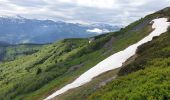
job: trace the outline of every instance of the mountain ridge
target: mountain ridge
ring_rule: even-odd
[[[76,24],[64,22],[62,21],[42,20],[34,19],[29,19],[19,16],[15,17],[0,17],[0,40],[6,42],[13,44],[24,43],[49,43],[66,38],[84,38],[96,35],[99,33],[97,32],[91,32],[86,30],[92,30],[96,28],[97,28],[101,30],[116,31],[120,29],[119,26],[113,26],[106,24],[105,25],[99,24],[84,25],[77,23]],[[103,31],[98,34],[107,33]]]

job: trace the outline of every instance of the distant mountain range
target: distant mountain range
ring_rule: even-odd
[[[0,41],[2,41],[7,42],[12,44],[25,43],[49,43],[66,38],[82,38],[92,36],[99,34],[115,31],[119,30],[121,28],[118,26],[114,26],[106,24],[98,24],[84,25],[76,23],[76,24],[59,21],[46,20],[30,19],[24,18],[20,16],[12,17],[6,17],[2,16],[4,17],[0,17]]]

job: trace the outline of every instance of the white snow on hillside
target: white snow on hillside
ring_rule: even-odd
[[[106,29],[102,29],[104,30],[97,28],[93,28],[95,29],[88,29],[87,32],[96,33],[100,34],[105,33],[111,32],[110,31]]]
[[[112,55],[99,63],[95,66],[84,73],[81,76],[71,83],[65,86],[48,97],[44,100],[48,100],[54,98],[54,97],[63,93],[64,93],[69,90],[83,85],[87,83],[93,79],[95,77],[101,74],[110,70],[112,70],[116,68],[121,67],[124,62],[129,58],[134,55],[137,49],[137,47],[149,41],[151,41],[154,36],[158,36],[163,33],[167,31],[167,29],[170,24],[168,21],[167,23],[167,18],[161,18],[153,20],[153,26],[152,26],[155,30],[152,32],[147,36],[138,42],[128,47],[122,51],[119,52]]]

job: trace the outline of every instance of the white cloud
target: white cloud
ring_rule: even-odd
[[[165,7],[170,6],[170,0],[0,0],[0,15],[19,15],[30,18],[50,19],[57,20],[64,20],[69,22],[73,22],[90,23],[102,23],[121,24],[128,24],[133,21],[145,16],[145,15],[150,13],[161,9]]]
[[[116,4],[116,0],[59,0],[60,2],[69,3],[75,4],[81,6],[91,7],[102,8],[111,8],[115,7],[113,8],[117,7]]]
[[[147,3],[148,0],[122,0],[120,3],[120,0],[59,0],[59,2],[68,3],[76,4],[76,5],[88,7],[103,8],[114,9],[112,8],[116,9],[120,8],[122,6],[126,6],[130,5],[128,6],[133,6],[135,7],[145,5],[143,4]]]
[[[147,0],[131,0],[129,3],[130,6],[135,6],[133,7],[141,6],[147,3],[149,1]]]

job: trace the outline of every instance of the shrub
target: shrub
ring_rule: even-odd
[[[42,71],[39,67],[36,72],[36,75],[40,74]]]
[[[170,32],[170,25],[168,28],[168,32]]]
[[[170,18],[168,18],[168,22],[170,22]]]

